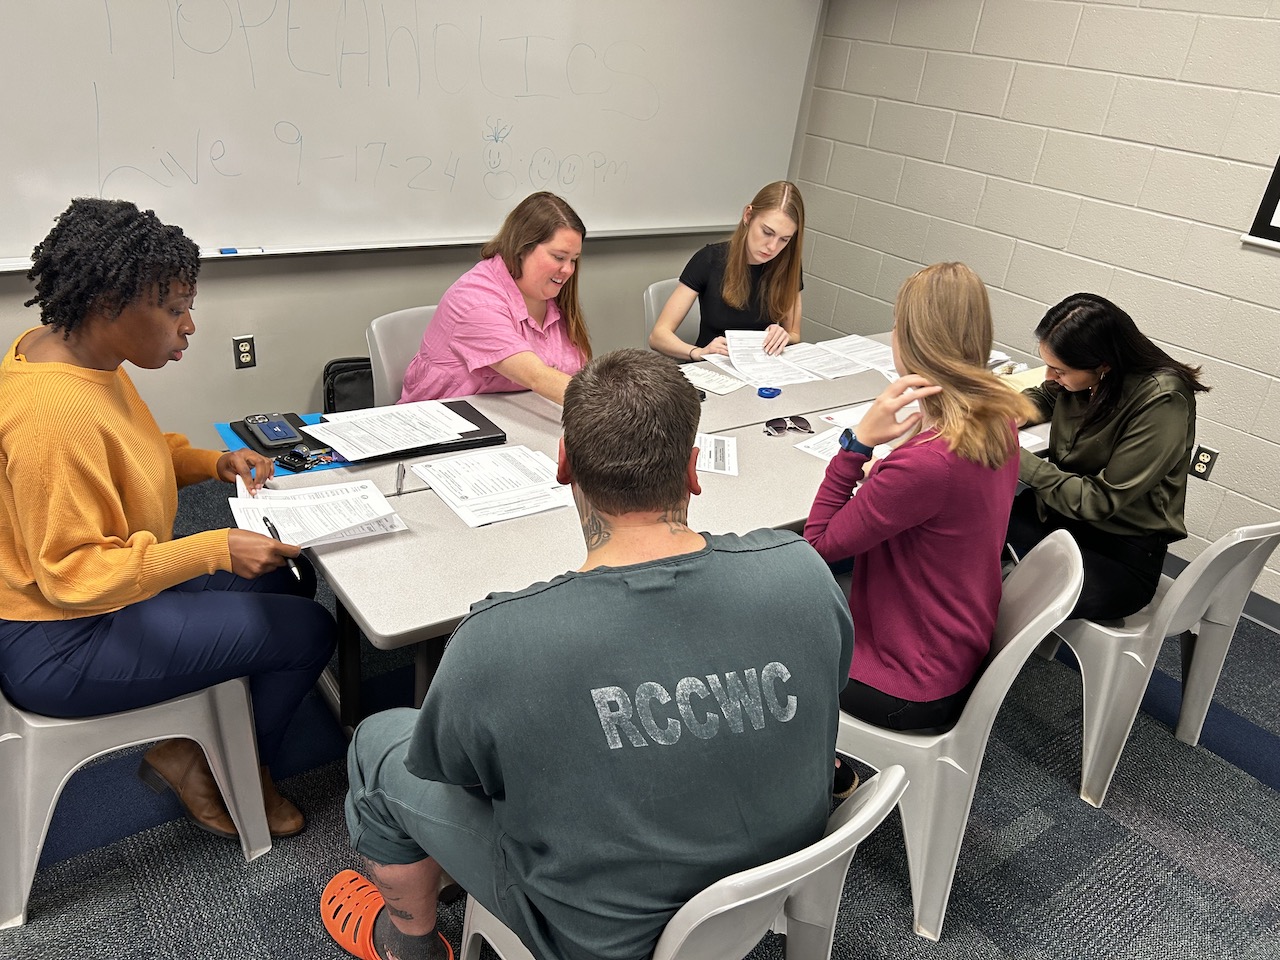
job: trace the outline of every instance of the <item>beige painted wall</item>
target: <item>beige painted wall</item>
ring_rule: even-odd
[[[1179,358],[1201,365],[1213,391],[1199,400],[1199,440],[1222,451],[1211,481],[1189,483],[1187,523],[1192,536],[1172,549],[1188,559],[1231,527],[1280,518],[1280,256],[1241,245],[1280,149],[1280,3],[1275,0],[1140,0],[1071,3],[1065,0],[831,0],[818,55],[799,172],[807,203],[805,338],[889,330],[892,301],[902,280],[925,263],[963,259],[988,281],[999,341],[1010,348],[1033,350],[1032,330],[1047,306],[1080,289],[1104,294],[1131,312],[1143,330]],[[1257,592],[1280,601],[1280,555],[1258,581]]]
[[[478,247],[391,252],[313,255],[208,262],[203,266],[194,316],[198,329],[183,360],[156,371],[128,369],[163,429],[186,433],[196,445],[222,448],[212,424],[263,410],[303,412],[321,410],[321,371],[326,359],[368,354],[364,331],[372,317],[404,307],[437,302],[444,290],[476,262]],[[721,236],[685,236],[603,239],[587,238],[582,259],[581,292],[595,351],[645,344],[642,292],[653,281],[677,275],[696,248]],[[31,286],[22,273],[0,275],[0,336],[6,348],[22,330],[39,323],[35,308],[22,308]],[[253,333],[258,356],[256,368],[234,370],[232,336]]]

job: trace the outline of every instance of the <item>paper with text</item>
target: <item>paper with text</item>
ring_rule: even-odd
[[[683,364],[680,369],[686,378],[696,387],[712,394],[723,395],[730,393],[747,385],[745,380],[701,364]]]
[[[473,527],[571,505],[573,501],[570,488],[556,482],[556,464],[546,455],[521,445],[472,452],[413,465],[413,469],[469,527]]]
[[[699,450],[696,468],[698,472],[716,473],[733,476],[738,476],[737,447],[736,438],[702,433],[697,433],[695,443]]]
[[[848,336],[831,340],[820,341],[822,348],[878,370],[892,380],[897,378],[898,374],[893,359],[891,346],[854,334]]]
[[[280,541],[302,547],[349,540],[408,529],[372,481],[362,480],[349,483],[286,489],[260,489],[255,496],[249,496],[241,481],[237,483],[238,497],[228,499],[238,528],[265,534],[264,517],[269,517],[276,526]]]
[[[818,381],[821,377],[789,362],[781,356],[770,356],[764,349],[765,332],[761,331],[727,330],[726,334],[730,360],[737,373],[749,382],[758,386],[775,386]]]
[[[814,344],[801,342],[786,347],[782,355],[784,359],[797,365],[804,369],[825,379],[834,379],[867,371],[872,367],[855,359],[825,348],[822,343]]]
[[[355,462],[373,457],[392,455],[400,451],[411,450],[459,439],[463,433],[474,431],[479,428],[438,401],[421,402],[328,414],[325,422],[305,427],[306,432],[334,449],[349,461]]]

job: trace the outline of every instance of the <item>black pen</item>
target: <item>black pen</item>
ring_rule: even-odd
[[[266,528],[273,539],[280,540],[278,531],[271,519],[264,515],[263,520]],[[301,580],[300,570],[292,558],[286,558],[286,562],[289,568],[297,580]]]

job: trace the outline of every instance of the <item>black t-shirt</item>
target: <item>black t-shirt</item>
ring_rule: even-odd
[[[729,246],[728,241],[705,246],[690,259],[679,278],[681,283],[698,293],[701,323],[695,346],[704,347],[717,337],[724,336],[729,329],[763,331],[774,321],[769,317],[766,305],[761,302],[760,281],[768,264],[748,265],[751,290],[746,309],[736,309],[725,303],[721,296]]]

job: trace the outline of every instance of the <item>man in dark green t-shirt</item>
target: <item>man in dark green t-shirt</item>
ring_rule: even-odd
[[[388,908],[352,871],[335,879],[325,894],[335,918],[365,894],[364,925],[383,959],[450,955],[434,924],[441,867],[510,927],[539,958],[630,960],[649,956],[666,922],[690,897],[719,878],[793,852],[821,837],[830,804],[838,699],[852,656],[852,628],[845,598],[813,548],[792,533],[763,530],[742,536],[701,534],[686,525],[689,497],[699,492],[694,441],[700,411],[696,392],[670,360],[648,352],[624,349],[590,361],[566,388],[558,479],[572,486],[588,555],[580,570],[479,602],[454,633],[421,711],[392,710],[365,720],[352,741],[347,816],[352,838]]]

